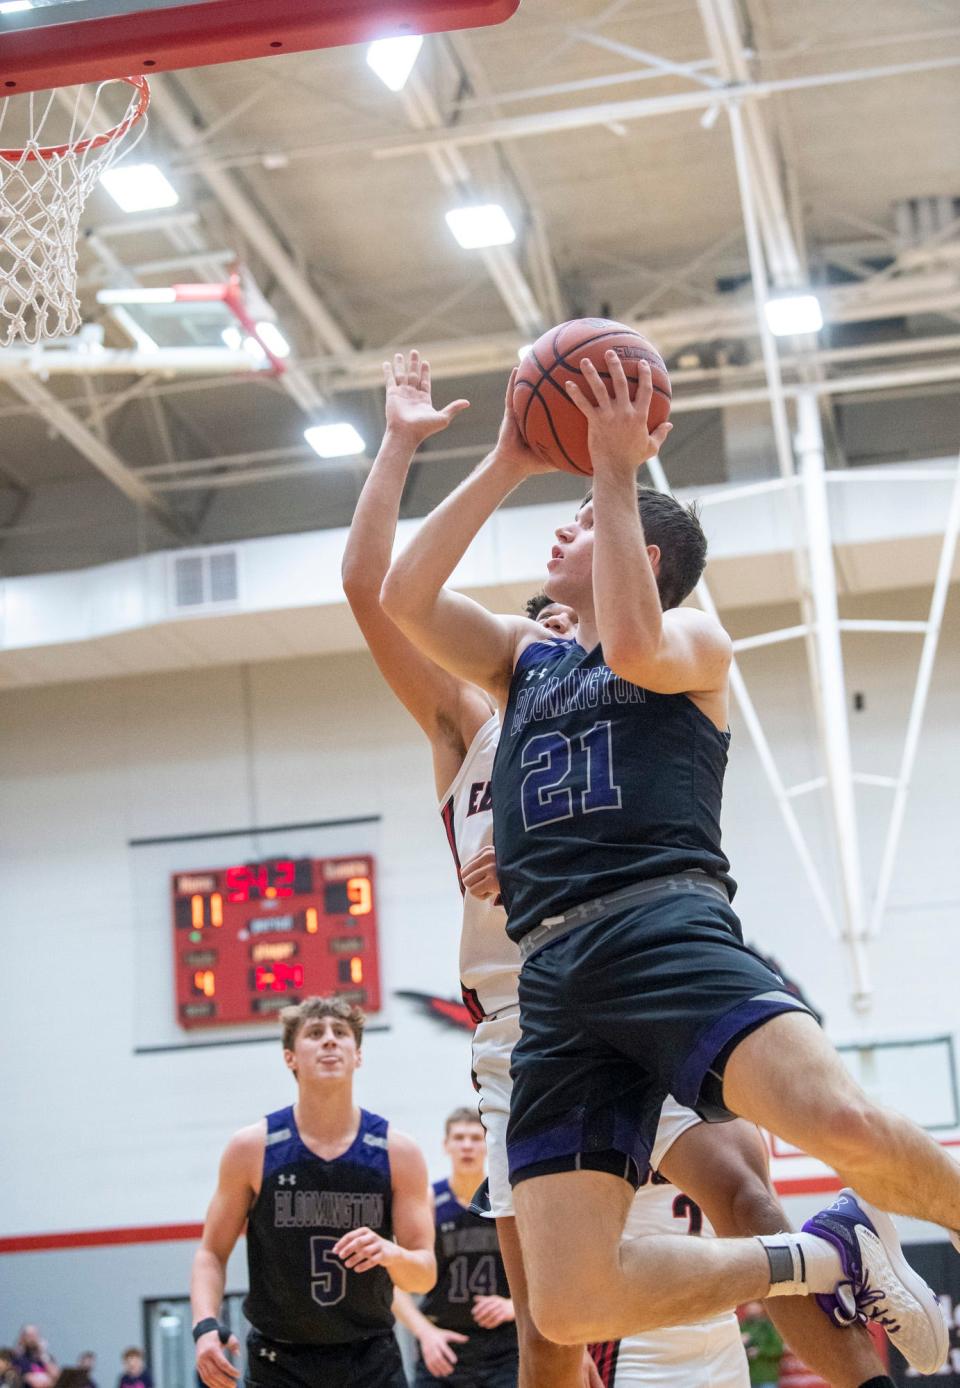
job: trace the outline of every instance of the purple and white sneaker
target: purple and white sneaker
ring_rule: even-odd
[[[943,1365],[949,1350],[949,1332],[935,1293],[906,1262],[891,1218],[845,1188],[831,1205],[803,1224],[803,1230],[829,1241],[839,1254],[844,1274],[832,1294],[815,1296],[822,1310],[839,1326],[849,1326],[857,1320],[878,1322],[909,1365],[922,1374],[933,1374]]]

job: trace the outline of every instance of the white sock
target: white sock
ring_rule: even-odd
[[[844,1274],[839,1254],[830,1242],[814,1234],[785,1232],[780,1234],[756,1237],[767,1253],[771,1277],[770,1296],[801,1295],[832,1292]]]

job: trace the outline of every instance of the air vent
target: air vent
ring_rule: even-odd
[[[237,571],[237,556],[235,550],[219,551],[209,556],[209,581],[210,601],[215,603],[236,601],[238,594]]]
[[[193,611],[235,602],[239,599],[237,551],[225,549],[195,554],[172,556],[173,600],[175,609]]]

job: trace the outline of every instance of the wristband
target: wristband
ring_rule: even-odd
[[[218,1332],[221,1344],[227,1344],[231,1335],[230,1329],[213,1317],[206,1317],[197,1322],[192,1328],[192,1336],[195,1344],[201,1336],[214,1330]]]

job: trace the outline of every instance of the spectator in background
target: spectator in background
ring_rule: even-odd
[[[0,1347],[0,1388],[21,1388],[21,1377],[16,1365],[17,1356],[15,1350],[10,1347]]]
[[[50,1354],[38,1327],[32,1324],[27,1324],[22,1327],[17,1343],[15,1365],[26,1388],[52,1388],[59,1375],[59,1367]]]
[[[154,1388],[152,1377],[150,1373],[145,1367],[145,1358],[144,1353],[140,1348],[130,1347],[123,1352],[122,1359],[124,1371],[118,1381],[118,1388]]]
[[[743,1307],[741,1319],[741,1333],[749,1365],[750,1381],[752,1388],[778,1388],[781,1358],[784,1352],[784,1345],[777,1331],[767,1316],[762,1303],[753,1300]]]
[[[96,1365],[96,1354],[92,1351],[84,1351],[78,1357],[76,1363],[76,1367],[83,1371],[86,1375],[87,1388],[98,1388],[93,1376],[93,1372]]]

